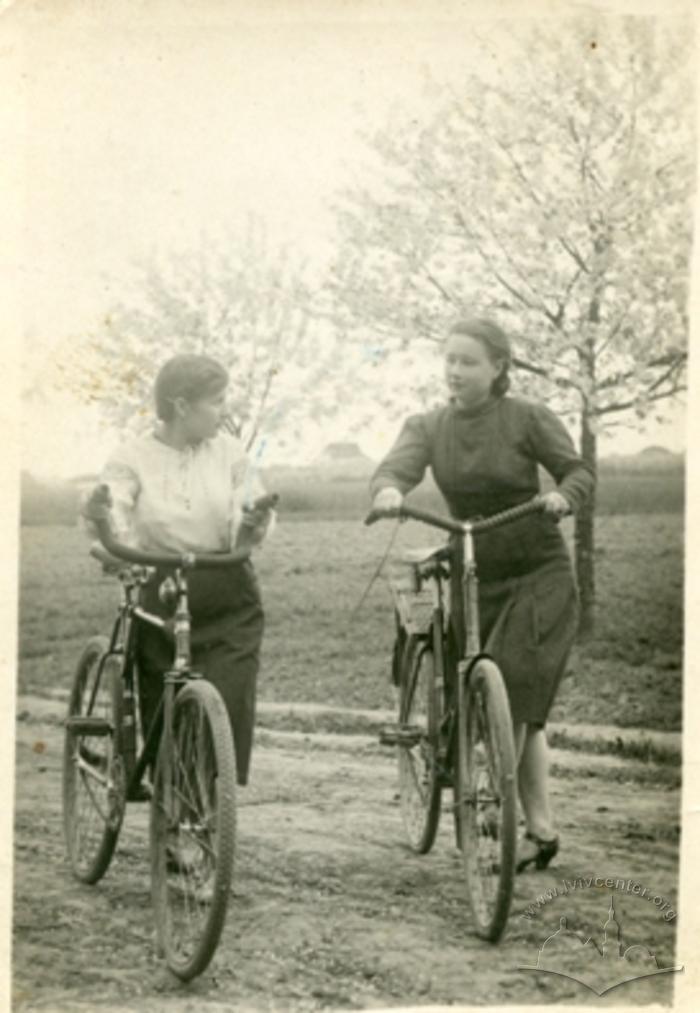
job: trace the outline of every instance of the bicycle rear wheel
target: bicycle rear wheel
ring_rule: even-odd
[[[457,776],[455,780],[455,809],[458,843],[462,853],[470,904],[478,935],[493,942],[499,939],[506,925],[512,898],[516,853],[517,814],[515,749],[509,703],[502,675],[495,663],[488,659],[479,659],[469,673],[464,702],[458,719]]]
[[[441,706],[436,683],[435,658],[431,644],[410,636],[405,647],[401,678],[398,741],[398,763],[401,813],[406,834],[411,848],[421,854],[428,853],[434,842],[440,818],[441,800],[441,786],[438,773],[437,756],[439,718]]]
[[[166,740],[162,738],[157,762],[151,810],[151,853],[152,893],[159,946],[171,971],[182,980],[189,980],[202,972],[211,961],[223,929],[232,880],[235,843],[235,762],[231,729],[227,712],[221,696],[210,683],[198,680],[186,683],[174,700],[171,745],[168,756]]]
[[[68,716],[65,723],[63,766],[63,817],[66,846],[73,873],[78,880],[90,884],[97,882],[107,870],[116,846],[125,808],[125,782],[121,748],[122,694],[121,660],[116,656],[107,656],[109,645],[106,637],[96,636],[87,643],[78,662],[70,695]]]

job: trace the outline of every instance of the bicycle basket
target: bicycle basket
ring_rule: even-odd
[[[410,635],[424,634],[429,631],[434,607],[434,591],[429,580],[419,580],[416,564],[399,559],[391,560],[388,572],[388,581],[394,604],[401,623]]]

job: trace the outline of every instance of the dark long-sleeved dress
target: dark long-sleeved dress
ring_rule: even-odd
[[[384,487],[396,487],[404,494],[419,484],[429,466],[453,516],[459,519],[489,515],[524,502],[539,492],[538,464],[550,473],[575,512],[593,491],[594,474],[584,465],[562,423],[548,408],[520,397],[495,397],[472,411],[453,403],[407,419],[395,444],[375,472],[371,486],[373,495]],[[578,600],[569,554],[558,526],[550,515],[537,513],[474,538],[479,580],[479,596],[482,643],[500,666],[506,682],[514,721],[542,725],[547,718],[575,636],[578,616]],[[454,635],[461,651],[463,641],[460,575],[454,565],[451,586]]]

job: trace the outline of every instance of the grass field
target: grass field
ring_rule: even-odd
[[[388,676],[393,631],[389,593],[383,578],[377,581],[359,610],[354,611],[383,553],[392,530],[389,524],[366,529],[359,520],[302,520],[285,524],[284,512],[273,539],[256,557],[268,617],[259,693],[263,700],[315,702],[362,708],[391,707],[393,702]],[[673,730],[681,728],[682,650],[683,521],[681,513],[609,516],[599,518],[597,560],[598,601],[596,635],[575,652],[552,719]],[[86,538],[78,529],[61,526],[23,527],[21,559],[19,688],[40,693],[69,686],[74,663],[85,638],[108,628],[119,589],[88,556]],[[431,532],[417,525],[403,524],[395,546],[430,544]]]

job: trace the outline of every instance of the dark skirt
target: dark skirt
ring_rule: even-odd
[[[515,575],[479,581],[480,636],[482,649],[493,657],[503,674],[514,722],[544,726],[563,676],[578,627],[578,597],[570,559],[563,540],[551,520],[546,521],[559,538],[549,539],[537,562],[529,568],[519,560]],[[457,559],[452,566],[451,592],[454,633],[457,644],[464,645],[462,614],[461,562]],[[479,568],[491,573],[497,568],[492,564]],[[498,560],[500,574],[505,568],[502,558]]]
[[[218,689],[226,705],[233,732],[238,784],[245,785],[248,779],[255,721],[256,687],[264,622],[264,616],[257,581],[252,565],[247,561],[229,570],[192,571],[188,576],[189,603],[192,620],[192,666]],[[138,632],[138,653],[140,677],[140,699],[143,725],[146,730],[154,717],[163,686],[163,674],[173,665],[173,641],[156,628],[141,622]],[[158,597],[158,588],[165,574],[157,572],[143,590],[142,605],[148,611],[164,616],[168,613]]]

